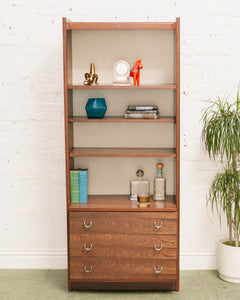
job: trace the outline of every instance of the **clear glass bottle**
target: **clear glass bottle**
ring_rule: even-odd
[[[142,169],[138,169],[136,173],[137,177],[137,179],[135,180],[131,180],[130,185],[130,200],[138,200],[139,193],[145,194],[149,194],[150,188],[150,182],[147,180],[143,179],[144,172]]]
[[[165,200],[166,198],[166,180],[162,175],[163,166],[165,166],[161,163],[158,163],[157,166],[157,175],[154,179],[154,200],[158,201],[159,200]]]

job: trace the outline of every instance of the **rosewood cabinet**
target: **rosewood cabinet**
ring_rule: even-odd
[[[109,289],[144,290],[179,289],[179,184],[180,152],[180,21],[178,17],[175,22],[163,23],[91,23],[71,22],[63,18],[64,101],[65,113],[66,190],[68,239],[68,290],[81,289]],[[130,181],[138,167],[143,167],[153,186],[156,165],[159,161],[164,162],[164,175],[167,180],[167,196],[165,201],[151,201],[149,208],[138,208],[136,202],[129,200],[129,189]],[[142,59],[143,66],[139,87],[129,86],[113,86],[113,64],[121,58],[133,64],[138,58]],[[70,169],[80,167],[89,168],[89,195],[87,204],[72,204],[70,196]],[[158,104],[160,113],[160,119],[124,119],[124,112],[129,104]],[[87,99],[92,97],[105,97],[108,109],[104,119],[87,119],[85,109]],[[84,73],[89,71],[90,62],[94,62],[99,79],[99,85],[83,86]]]

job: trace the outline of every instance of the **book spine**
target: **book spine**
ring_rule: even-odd
[[[135,111],[141,110],[139,111],[146,110],[158,110],[158,107],[154,105],[148,105],[150,106],[146,105],[142,105],[144,106],[128,106],[128,110]]]
[[[125,113],[125,118],[128,119],[156,119],[160,116],[159,115],[154,113],[155,114],[131,114]]]
[[[88,197],[88,170],[80,170],[79,173],[79,202],[82,203],[87,203]]]
[[[127,110],[126,113],[135,114],[155,114],[159,112],[156,110],[144,110],[140,111],[142,110],[134,111],[133,110],[131,111],[132,110]]]
[[[71,199],[71,203],[79,203],[79,170],[70,170],[70,183]]]

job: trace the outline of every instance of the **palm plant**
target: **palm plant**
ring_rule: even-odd
[[[215,206],[221,222],[221,210],[227,215],[227,222],[229,229],[229,245],[239,247],[240,225],[240,220],[239,216],[240,210],[240,192],[239,188],[240,180],[239,162],[240,146],[240,101],[239,90],[238,88],[236,100],[230,104],[226,99],[218,98],[213,101],[209,101],[209,106],[203,110],[202,119],[203,124],[202,137],[203,146],[210,158],[215,159],[213,160],[220,159],[223,167],[223,172],[216,175],[211,184],[208,196],[208,200],[211,204],[212,210]]]

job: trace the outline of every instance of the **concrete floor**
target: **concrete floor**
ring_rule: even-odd
[[[196,300],[216,299],[219,300],[236,300],[240,299],[240,284],[227,283],[218,278],[217,271],[181,271],[180,276],[180,292],[165,292],[153,291],[147,292],[143,291],[119,292],[75,291],[68,292],[67,287],[67,270],[0,270],[0,300],[15,300],[19,299],[28,300],[39,299],[46,300],[50,299],[54,300],[73,299],[89,300],[98,299],[106,300],[109,299],[144,300],[167,299]]]

